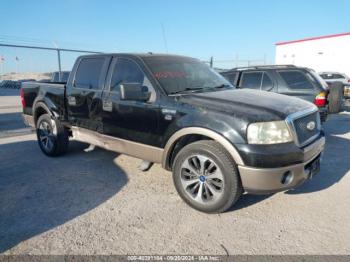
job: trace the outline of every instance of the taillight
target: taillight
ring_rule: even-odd
[[[22,108],[25,108],[26,104],[25,102],[23,89],[20,89],[20,94],[22,106]]]
[[[348,83],[350,84],[350,79],[348,79]]]
[[[322,92],[320,93],[316,96],[316,97],[314,101],[314,104],[320,107],[322,106],[326,106],[327,99],[326,98],[326,92]]]

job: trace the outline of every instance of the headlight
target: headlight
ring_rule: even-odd
[[[247,134],[248,144],[273,144],[284,143],[289,142],[293,140],[285,121],[275,121],[271,122],[267,122],[253,123],[248,126]]]

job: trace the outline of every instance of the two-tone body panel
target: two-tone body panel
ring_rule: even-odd
[[[299,170],[319,155],[324,147],[318,145],[316,150],[312,149],[317,143],[324,144],[322,131],[304,145],[298,145],[297,140],[287,143],[272,145],[252,145],[247,142],[247,127],[253,123],[273,121],[287,121],[289,117],[299,111],[314,112],[316,107],[310,103],[298,99],[267,92],[248,90],[236,90],[232,86],[206,89],[188,93],[171,94],[166,91],[159,77],[184,77],[177,72],[171,72],[167,69],[163,72],[153,72],[147,61],[153,57],[177,61],[183,57],[147,54],[142,55],[128,54],[102,54],[104,55],[83,56],[78,58],[69,77],[67,84],[23,83],[24,114],[27,121],[32,115],[34,124],[40,114],[49,113],[52,117],[61,121],[71,132],[73,138],[108,149],[162,164],[166,169],[172,169],[172,158],[186,143],[200,139],[215,140],[223,146],[238,166],[242,177],[243,187],[252,192],[259,191],[275,191],[287,189],[297,184],[298,179],[288,184],[281,183],[281,178],[290,166]],[[120,83],[126,82],[145,86],[150,95],[148,100],[124,100]],[[265,186],[261,187],[261,179],[268,181],[271,187]],[[269,176],[271,169],[276,170],[275,175]]]

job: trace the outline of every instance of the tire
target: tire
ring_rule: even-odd
[[[36,124],[36,130],[38,142],[40,148],[44,154],[51,157],[58,156],[64,154],[68,150],[69,140],[68,132],[66,129],[58,120],[52,119],[50,115],[46,114],[40,116]]]
[[[181,149],[175,158],[173,168],[173,179],[175,187],[181,198],[190,206],[200,211],[207,213],[220,213],[225,211],[231,207],[239,198],[243,191],[242,185],[235,162],[225,149],[218,142],[207,140],[203,140],[189,144]],[[200,171],[200,169],[205,171]]]
[[[329,102],[329,112],[332,113],[339,113],[340,109],[341,111],[343,96],[343,83],[339,82],[335,82],[331,84],[331,85],[328,98]]]

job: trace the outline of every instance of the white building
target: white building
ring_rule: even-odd
[[[276,43],[275,64],[293,64],[299,66],[308,67],[313,69],[318,72],[325,71],[333,71],[345,73],[350,77],[350,32],[347,33],[310,38],[292,41]]]

